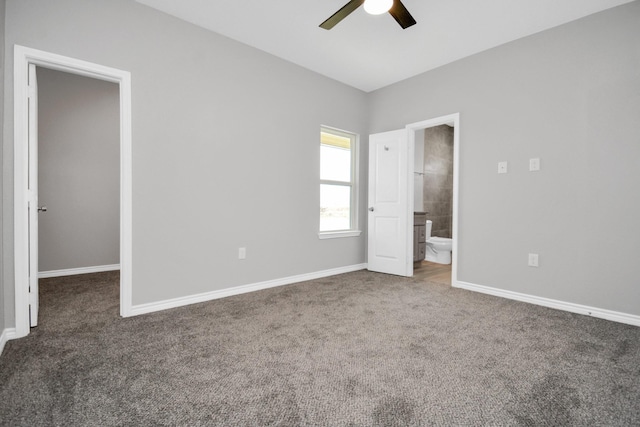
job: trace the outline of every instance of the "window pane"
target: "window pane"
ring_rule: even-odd
[[[349,230],[351,226],[350,221],[350,212],[351,188],[347,186],[331,185],[322,184],[320,190],[320,231],[328,231]]]
[[[321,171],[320,178],[323,180],[329,180],[346,182],[350,182],[351,178],[351,150],[339,147],[332,146],[321,144]]]

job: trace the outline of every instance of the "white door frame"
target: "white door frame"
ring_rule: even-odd
[[[127,317],[132,315],[132,160],[131,77],[129,72],[22,46],[14,45],[14,248],[15,302],[15,338],[27,336],[30,330],[29,319],[29,233],[28,210],[28,173],[29,167],[28,144],[28,85],[27,78],[29,64],[101,80],[117,83],[120,89],[120,282],[120,316]]]
[[[413,172],[415,155],[415,133],[420,130],[432,127],[446,124],[454,127],[453,148],[453,194],[452,217],[452,264],[451,277],[452,285],[457,284],[458,246],[458,219],[459,197],[459,173],[460,169],[459,164],[460,141],[459,137],[460,129],[460,113],[452,114],[406,125],[409,140],[408,149],[408,163],[407,177],[409,188],[409,201],[407,209],[408,221],[407,236],[413,236],[414,191],[415,191]],[[407,241],[407,253],[413,253],[413,242],[411,237]],[[412,259],[408,266],[409,275],[413,276],[413,263]]]

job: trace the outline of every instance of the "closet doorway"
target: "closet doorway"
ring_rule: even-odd
[[[132,229],[131,144],[131,80],[128,72],[17,45],[14,48],[14,158],[14,224],[15,294],[15,339],[28,335],[31,325],[37,322],[38,296],[38,216],[44,207],[39,205],[38,194],[38,165],[37,68],[41,67],[114,83],[119,86],[119,180],[119,219],[120,311],[121,316],[130,316],[132,301],[131,264]]]

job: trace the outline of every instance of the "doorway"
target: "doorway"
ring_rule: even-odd
[[[457,113],[412,124],[406,126],[409,138],[408,156],[409,174],[409,195],[410,217],[413,219],[413,211],[421,211],[415,206],[423,206],[422,211],[427,211],[427,218],[438,222],[432,234],[452,239],[451,265],[441,264],[426,261],[414,262],[412,274],[419,279],[454,285],[457,280],[458,231],[459,157],[459,132],[460,120],[459,113]],[[416,153],[423,156],[427,148],[421,150],[420,139],[424,140],[425,132],[434,133],[439,127],[450,128],[452,132],[452,171],[450,193],[451,199],[442,204],[451,203],[450,218],[436,202],[427,203],[423,200],[419,200],[421,194],[425,194],[421,188],[417,188],[420,193],[416,195],[416,189],[425,175],[425,169],[417,170],[415,166],[421,163],[416,157]],[[413,231],[407,234],[413,243]],[[410,227],[415,226],[411,220]]]
[[[33,140],[34,130],[34,122],[37,126],[37,115],[34,120],[34,104],[37,100],[37,88],[29,78],[29,70],[39,67],[65,72],[118,84],[119,88],[119,110],[120,180],[119,197],[120,201],[119,262],[121,272],[120,277],[120,314],[124,317],[131,316],[132,298],[131,266],[132,228],[131,105],[131,78],[128,72],[17,45],[14,49],[14,234],[15,302],[15,339],[28,335],[30,328],[30,310],[37,309],[37,263],[31,260],[37,260],[38,228],[37,217],[34,213],[38,207],[37,178],[37,150]]]
[[[114,83],[36,66],[34,71],[37,82],[37,168],[39,213],[38,218],[38,267],[39,315],[43,302],[43,279],[60,278],[53,281],[45,279],[44,283],[66,282],[70,276],[119,270],[119,218],[120,210],[119,179],[119,86]],[[93,276],[83,276],[73,279],[79,284]],[[80,286],[76,289],[81,292],[85,287]]]

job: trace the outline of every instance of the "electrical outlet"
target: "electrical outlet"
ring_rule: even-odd
[[[507,173],[508,170],[506,161],[504,161],[498,163],[498,173],[501,174]]]
[[[539,255],[537,254],[529,253],[528,256],[528,265],[532,267],[538,267],[539,265]]]
[[[540,169],[540,159],[538,158],[531,158],[529,161],[529,171],[539,171]]]
[[[238,249],[238,259],[246,259],[246,248],[242,247]]]

